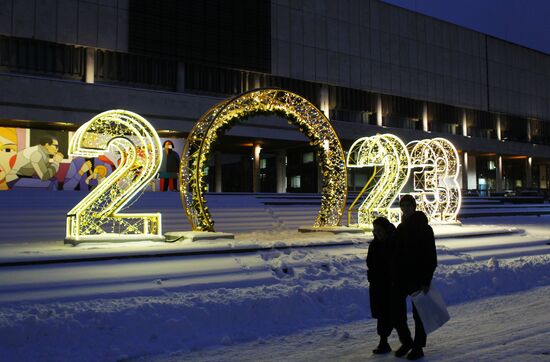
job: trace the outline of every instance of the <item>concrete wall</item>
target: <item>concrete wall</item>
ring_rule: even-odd
[[[277,75],[384,93],[483,110],[488,110],[550,120],[550,56],[458,26],[375,0],[272,0],[272,72]]]
[[[485,35],[374,0],[306,0],[302,1],[272,0],[272,70],[278,75],[415,98],[487,110],[486,85]]]
[[[0,34],[17,37],[30,38],[66,44],[81,45],[125,52],[128,48],[128,0],[0,0]]]
[[[545,119],[550,119],[550,56],[497,39],[487,36],[489,96],[489,106],[491,111],[510,113]]]

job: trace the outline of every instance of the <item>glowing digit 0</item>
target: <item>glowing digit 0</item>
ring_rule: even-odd
[[[273,113],[281,115],[306,135],[319,155],[323,182],[321,207],[313,226],[315,228],[331,227],[339,224],[344,209],[347,192],[347,177],[344,154],[339,140],[330,122],[321,111],[304,98],[296,94],[282,89],[267,88],[253,90],[224,101],[215,106],[202,116],[189,134],[180,163],[180,191],[186,215],[194,231],[214,231],[214,222],[206,205],[206,201],[203,195],[207,188],[204,176],[208,158],[217,139],[240,119],[257,114]]]

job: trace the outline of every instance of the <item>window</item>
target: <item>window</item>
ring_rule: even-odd
[[[303,156],[302,160],[303,164],[311,163],[315,161],[314,160],[313,152],[306,152],[308,153],[304,153]]]

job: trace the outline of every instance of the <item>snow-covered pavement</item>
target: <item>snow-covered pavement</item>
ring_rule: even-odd
[[[354,360],[369,357],[373,342],[374,324],[370,318],[365,261],[367,245],[364,241],[324,247],[289,247],[284,241],[292,237],[290,231],[254,234],[255,241],[272,240],[274,249],[212,255],[189,255],[0,267],[0,361],[101,361],[165,359],[176,353],[179,358],[205,355],[206,360],[258,360],[252,351],[257,347],[259,359],[274,355],[283,360],[342,359]],[[536,345],[539,339],[531,332],[547,336],[548,325],[550,271],[550,216],[530,217],[468,219],[465,227],[473,229],[500,229],[521,228],[523,232],[482,236],[472,232],[468,238],[439,231],[447,236],[437,241],[439,264],[434,281],[451,307],[453,319],[448,326],[433,335],[428,358],[458,359],[473,344],[481,352],[471,358],[496,355],[507,348],[522,357],[534,348],[537,352],[533,358],[549,358]],[[504,317],[510,310],[506,304],[524,307],[525,322]],[[479,335],[490,335],[490,325],[501,331],[483,343]],[[516,336],[531,343],[525,350],[521,344],[511,342]],[[287,353],[269,351],[271,343]],[[483,318],[470,313],[473,309],[482,311]],[[514,321],[509,329],[501,321]],[[335,236],[307,235],[316,239]],[[497,313],[501,305],[505,309],[502,315]],[[537,313],[546,317],[536,320]],[[465,337],[464,346],[458,342]]]
[[[459,304],[450,307],[451,320],[443,327],[429,336],[424,361],[462,362],[467,361],[508,361],[513,362],[550,361],[550,286],[503,296],[498,296]],[[242,361],[350,361],[396,361],[400,360],[391,354],[383,355],[372,355],[371,350],[377,345],[376,322],[370,319],[310,329],[283,336],[261,338],[245,343],[229,343],[225,346],[183,353],[177,352],[161,356],[149,356],[136,359],[136,361],[172,362],[185,361]],[[389,341],[395,351],[400,345],[394,331]]]

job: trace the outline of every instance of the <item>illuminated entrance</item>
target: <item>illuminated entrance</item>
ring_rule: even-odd
[[[329,121],[320,110],[304,98],[289,91],[277,89],[261,89],[248,92],[224,101],[213,107],[200,118],[190,133],[182,155],[180,167],[180,191],[186,215],[194,231],[214,231],[214,223],[207,206],[203,194],[206,190],[205,173],[207,162],[213,146],[218,139],[239,120],[251,116],[268,113],[280,115],[296,126],[307,137],[319,156],[323,181],[321,207],[313,227],[337,226],[341,219],[345,206],[347,191],[347,177],[345,157],[339,139]]]

